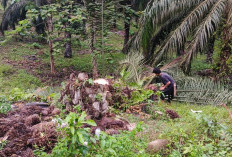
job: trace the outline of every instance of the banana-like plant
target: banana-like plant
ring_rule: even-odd
[[[223,20],[223,15],[227,15],[228,18],[226,19],[230,33],[232,28],[231,23],[232,9],[232,0],[165,0],[151,0],[148,4],[140,21],[140,25],[139,30],[135,39],[133,48],[143,50],[143,53],[146,59],[155,64],[159,63],[163,58],[169,54],[176,52],[186,44],[189,37],[191,41],[187,46],[186,52],[181,63],[183,69],[187,74],[190,70],[192,60],[196,55],[198,51],[203,50],[212,34],[216,31],[219,25]]]

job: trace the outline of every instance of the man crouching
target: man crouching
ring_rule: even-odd
[[[169,104],[175,95],[176,97],[176,83],[172,77],[166,73],[162,72],[161,71],[159,68],[154,68],[152,72],[156,74],[156,76],[160,77],[161,80],[163,84],[164,85],[160,87],[160,90],[164,93],[162,94],[161,95],[161,99],[164,100],[165,100],[165,96],[167,96]]]

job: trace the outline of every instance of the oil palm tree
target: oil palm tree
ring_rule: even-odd
[[[180,65],[186,73],[190,72],[191,62],[194,58],[199,50],[203,50],[207,44],[210,38],[217,29],[219,25],[223,20],[223,17],[227,17],[226,22],[227,26],[227,30],[231,33],[232,25],[231,27],[232,5],[232,0],[172,0],[151,0],[148,4],[140,21],[140,25],[138,33],[134,41],[133,48],[140,50],[142,50],[145,57],[147,63],[151,63],[156,64],[158,63],[169,54],[172,54],[173,52],[177,52],[182,48],[186,47],[184,56]],[[189,39],[192,42],[188,42]]]
[[[4,35],[4,31],[8,29],[9,25],[12,29],[15,29],[15,25],[19,20],[23,20],[26,16],[25,5],[26,7],[27,1],[25,0],[21,0],[23,1],[16,2],[12,4],[6,9],[7,5],[7,0],[2,0],[2,3],[1,3],[4,8],[5,11],[2,18],[0,30]]]
[[[4,34],[4,31],[8,30],[9,26],[10,27],[13,29],[15,29],[15,25],[19,22],[18,21],[22,20],[26,18],[26,6],[31,3],[35,4],[36,7],[39,7],[43,5],[47,4],[47,0],[28,0],[12,1],[12,2],[8,8],[7,5],[10,2],[7,0],[2,0],[1,3],[5,11],[2,18],[0,29],[3,34]],[[40,34],[44,32],[44,26],[42,20],[43,19],[39,16],[38,18],[34,20],[34,23],[36,27],[36,32]]]

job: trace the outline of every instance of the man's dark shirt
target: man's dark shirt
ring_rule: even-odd
[[[175,83],[174,79],[169,75],[166,73],[162,72],[160,77],[163,84],[166,85],[170,80],[171,84],[168,86],[172,86],[173,87]]]

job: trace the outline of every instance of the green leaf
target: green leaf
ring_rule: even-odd
[[[84,144],[85,140],[84,142],[84,138],[83,135],[79,132],[77,132],[77,134],[79,138],[80,143],[83,144]]]
[[[77,140],[76,136],[73,136],[72,139],[72,144],[75,144]]]
[[[70,128],[72,135],[74,135],[75,131],[75,129],[72,125]]]
[[[86,118],[86,113],[84,112],[82,112],[80,118],[79,116],[78,122],[83,123],[84,121],[85,116]]]
[[[94,120],[88,120],[85,122],[89,125],[93,126],[97,126],[97,125]]]
[[[189,147],[184,147],[184,150],[183,154],[187,154],[191,152],[193,150]]]
[[[104,141],[103,139],[101,142],[101,147],[104,148],[106,143],[105,139]]]
[[[96,143],[96,139],[92,137],[90,137],[90,139],[95,145]]]
[[[112,148],[108,148],[107,151],[116,156],[117,154]]]

